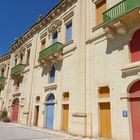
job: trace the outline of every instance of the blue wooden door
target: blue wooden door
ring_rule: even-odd
[[[46,121],[46,128],[51,129],[53,129],[54,115],[54,96],[52,95],[50,95],[47,101],[47,108]]]

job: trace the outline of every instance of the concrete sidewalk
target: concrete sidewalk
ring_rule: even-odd
[[[54,135],[62,136],[68,138],[70,138],[76,140],[107,140],[109,139],[95,138],[86,138],[79,136],[74,136],[70,134],[60,131],[45,129],[32,126],[34,127],[31,127],[25,126],[18,124],[14,123],[10,123],[13,125],[24,128],[29,129],[30,129],[44,133],[46,133]]]

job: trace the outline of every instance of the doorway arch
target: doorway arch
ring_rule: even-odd
[[[13,100],[12,105],[12,120],[13,122],[17,122],[18,121],[19,107],[19,99],[17,98]]]
[[[133,140],[138,140],[140,137],[140,80],[137,80],[139,81],[136,81],[129,87],[130,101],[131,118],[132,130],[133,136]]]
[[[54,103],[55,99],[55,98],[53,94],[51,93],[46,99],[47,105],[46,110],[47,108],[46,113],[46,128],[51,129],[53,129],[54,117],[54,109],[55,101]]]

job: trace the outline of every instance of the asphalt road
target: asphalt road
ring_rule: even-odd
[[[12,124],[10,124],[0,123],[0,140],[80,140],[82,139],[71,137],[73,136],[66,135],[62,136],[62,135],[55,134],[51,134],[46,132],[42,132],[27,128],[22,127]]]

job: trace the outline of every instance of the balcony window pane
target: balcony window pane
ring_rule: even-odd
[[[52,43],[54,44],[54,43],[58,42],[58,33],[56,31],[53,35],[52,39],[53,39]]]
[[[66,28],[66,42],[68,42],[72,40],[72,23],[71,23],[67,25]]]

